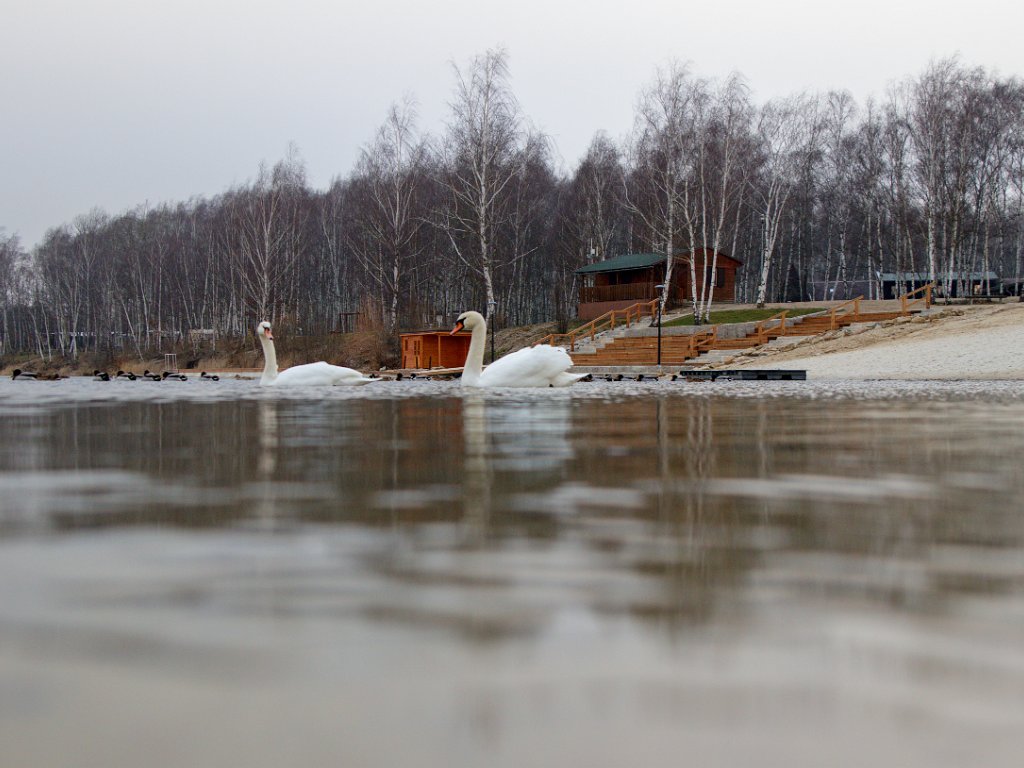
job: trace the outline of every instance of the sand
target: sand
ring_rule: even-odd
[[[776,350],[765,348],[715,367],[776,369],[783,368],[806,369],[809,379],[971,380],[1024,379],[1024,304],[1008,304],[982,307],[962,307],[934,310],[931,314],[862,327],[851,328],[796,342],[792,348]]]

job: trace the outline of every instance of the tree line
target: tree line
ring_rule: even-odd
[[[243,335],[263,318],[308,335],[343,330],[359,317],[392,334],[401,328],[445,325],[456,312],[472,307],[511,325],[573,318],[579,285],[575,269],[628,251],[665,254],[667,268],[691,268],[689,308],[700,321],[709,317],[715,268],[702,275],[676,255],[706,247],[744,261],[736,280],[739,301],[820,300],[851,284],[877,296],[882,272],[926,275],[949,290],[975,272],[1021,278],[1024,235],[1024,83],[949,59],[933,63],[922,73],[892,86],[884,99],[860,105],[845,91],[799,95],[756,104],[741,75],[712,81],[677,63],[660,70],[636,99],[633,131],[619,141],[599,131],[572,172],[558,170],[553,144],[523,113],[511,87],[507,54],[495,49],[453,68],[454,84],[448,119],[437,137],[421,132],[412,100],[395,103],[351,171],[324,190],[311,189],[297,151],[221,195],[109,215],[98,210],[51,229],[30,253],[0,230],[0,351],[72,356],[86,350],[124,349],[142,356],[183,340],[196,343]]]

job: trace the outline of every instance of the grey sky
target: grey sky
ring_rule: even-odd
[[[931,59],[958,53],[965,64],[984,66],[1005,75],[1024,75],[1021,4],[1013,0],[866,0],[841,4],[810,0],[738,3],[578,0],[465,0],[348,2],[221,0],[4,0],[0,41],[0,226],[32,247],[48,229],[98,206],[114,214],[135,206],[213,195],[253,177],[261,161],[276,162],[294,141],[306,163],[310,182],[319,189],[349,170],[393,102],[410,92],[420,104],[420,128],[433,132],[442,126],[453,84],[451,65],[499,44],[509,51],[513,88],[526,114],[553,138],[564,166],[572,167],[599,128],[618,138],[630,129],[636,94],[651,80],[656,67],[674,59],[691,62],[695,74],[717,78],[737,70],[746,76],[757,102],[802,90],[848,89],[861,103],[868,95],[883,95],[889,82],[919,73]]]

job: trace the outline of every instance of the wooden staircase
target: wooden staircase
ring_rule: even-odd
[[[597,366],[618,366],[655,365],[657,361],[658,341],[656,336],[645,336],[641,337],[624,337],[616,338],[607,345],[592,352],[571,352],[574,365]],[[699,356],[703,352],[713,349],[717,339],[717,328],[713,326],[711,330],[684,336],[663,336],[661,346],[661,365],[680,365]]]
[[[756,347],[783,336],[813,336],[842,328],[857,323],[885,321],[912,314],[931,305],[931,284],[901,296],[901,311],[867,313],[859,311],[863,296],[841,304],[823,314],[804,318],[792,325],[786,325],[788,312],[784,311],[760,322],[744,337],[731,339],[718,337],[717,325],[690,335],[663,335],[661,343],[661,365],[681,365],[694,360],[703,353],[712,350],[741,350]],[[618,337],[605,346],[592,352],[570,351],[575,366],[625,366],[656,365],[658,341],[656,336]],[[924,294],[919,298],[912,298],[918,294]]]

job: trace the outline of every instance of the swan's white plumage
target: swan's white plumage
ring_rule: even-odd
[[[322,361],[291,367],[277,374],[276,379],[269,383],[279,386],[284,385],[337,385],[354,384],[359,385],[368,383],[374,380],[364,376],[358,371],[348,368],[329,364]]]
[[[466,386],[489,387],[567,387],[582,378],[586,374],[571,374],[566,371],[574,364],[567,352],[562,348],[543,346],[519,349],[493,362],[485,370],[482,366],[486,333],[486,322],[478,312],[467,312],[460,315],[456,328],[464,327],[472,331],[472,338],[462,376],[462,384]]]
[[[270,323],[264,320],[257,328],[257,334],[263,347],[265,362],[264,370],[260,381],[261,385],[272,386],[315,386],[338,385],[361,385],[375,381],[354,369],[329,364],[324,361],[294,366],[278,373],[276,355]]]

